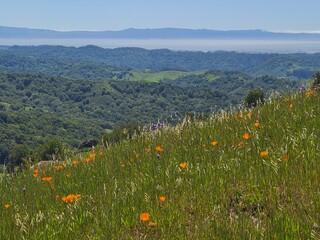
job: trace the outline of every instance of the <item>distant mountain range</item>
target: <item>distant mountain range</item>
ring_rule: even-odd
[[[7,38],[36,39],[219,39],[224,40],[241,39],[264,40],[307,40],[320,41],[320,34],[314,33],[296,33],[272,32],[261,30],[230,30],[226,31],[216,30],[200,29],[194,30],[190,29],[170,28],[148,29],[136,29],[132,28],[118,31],[65,31],[67,32],[41,29],[18,28],[12,27],[0,27],[0,38],[9,39]]]

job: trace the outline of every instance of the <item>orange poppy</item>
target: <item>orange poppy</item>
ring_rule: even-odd
[[[254,124],[255,127],[259,127],[260,125],[259,121],[256,121]]]
[[[217,146],[218,142],[216,141],[212,141],[210,144],[213,146]]]
[[[185,162],[180,163],[179,165],[181,169],[185,169],[187,167],[187,163]]]
[[[157,146],[156,149],[157,152],[162,153],[163,152],[163,148],[161,146]]]
[[[162,196],[158,199],[162,202],[165,202],[166,198],[165,196]]]
[[[289,104],[289,108],[293,108],[293,104]]]
[[[247,113],[246,116],[249,118],[251,118],[252,114],[251,113]]]
[[[5,204],[4,206],[7,210],[8,208],[9,210],[10,206],[9,204]]]
[[[76,164],[77,166],[79,162],[76,160],[75,159],[72,163],[72,165],[76,166]]]
[[[261,157],[266,157],[268,155],[268,151],[261,151],[260,154]]]
[[[91,153],[89,156],[90,159],[94,159],[95,157],[95,153]]]
[[[61,170],[65,167],[61,165],[57,165],[59,166],[55,166],[53,167],[57,170]]]
[[[244,135],[243,133],[243,138],[246,140],[248,140],[250,137],[249,133],[245,133]]]
[[[140,215],[140,220],[144,222],[147,222],[149,220],[150,216],[150,214],[148,213],[143,213],[141,214]]]

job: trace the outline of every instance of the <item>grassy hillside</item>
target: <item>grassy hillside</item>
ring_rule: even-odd
[[[50,167],[23,170],[14,176],[7,175],[1,179],[0,212],[1,219],[0,232],[0,239],[197,239],[320,239],[320,194],[319,190],[320,124],[320,94],[309,93],[284,98],[274,99],[262,107],[224,112],[215,115],[206,121],[187,122],[172,128],[166,128],[156,133],[148,133],[107,149],[97,148],[86,154],[78,155]]]

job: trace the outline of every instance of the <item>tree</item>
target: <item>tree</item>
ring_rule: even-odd
[[[247,94],[244,100],[247,107],[255,107],[259,104],[263,104],[264,102],[264,94],[263,90],[259,89],[253,89],[255,90],[250,90]]]
[[[4,164],[8,159],[9,155],[9,151],[6,145],[2,144],[0,146],[0,164]]]
[[[9,158],[8,165],[9,169],[12,170],[17,166],[22,167],[25,165],[26,158],[28,157],[30,152],[29,148],[25,145],[21,144],[16,144],[12,149],[9,154]]]

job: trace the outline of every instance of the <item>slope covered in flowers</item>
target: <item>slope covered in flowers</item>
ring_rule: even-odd
[[[274,99],[262,107],[224,112],[214,115],[208,120],[189,122],[152,134],[148,133],[107,149],[97,148],[88,153],[42,169],[26,169],[14,176],[2,177],[0,189],[0,239],[184,239],[247,239],[251,238],[282,239],[320,239],[320,163],[320,122],[320,95],[310,92],[291,97]]]

